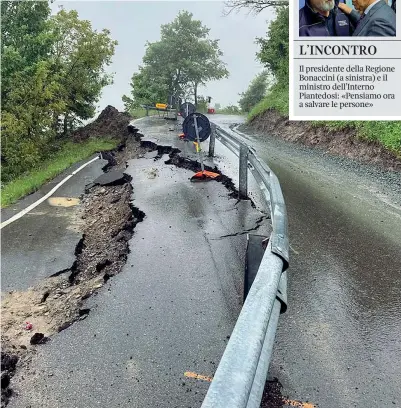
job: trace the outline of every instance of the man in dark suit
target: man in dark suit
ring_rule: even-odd
[[[353,0],[353,5],[358,11],[354,10],[342,3],[339,4],[339,8],[346,14],[348,14],[350,19],[356,26],[353,36],[360,36],[365,37],[369,36],[378,37],[389,37],[396,36],[396,16],[393,10],[387,4],[384,0]]]

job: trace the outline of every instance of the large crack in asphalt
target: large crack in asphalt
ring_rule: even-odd
[[[131,183],[131,177],[124,173],[122,177],[116,177],[114,182],[104,184],[94,183],[87,186],[82,197],[81,216],[83,221],[82,236],[75,248],[76,259],[70,268],[55,272],[48,278],[26,291],[8,293],[2,303],[2,336],[3,350],[1,356],[1,384],[2,388],[1,401],[2,407],[7,405],[12,394],[11,379],[17,368],[21,369],[30,363],[38,345],[45,344],[53,334],[65,330],[75,322],[89,317],[90,309],[83,307],[86,299],[95,294],[112,277],[120,272],[125,264],[129,253],[129,241],[133,235],[135,226],[145,218],[145,213],[132,204],[133,189]],[[106,174],[115,171],[123,171],[127,166],[127,160],[144,157],[147,152],[158,151],[153,160],[159,160],[167,153],[170,158],[164,163],[196,172],[200,170],[200,162],[180,156],[181,151],[171,146],[164,146],[142,140],[143,135],[130,126],[131,136],[127,138],[113,151],[100,153],[102,158],[108,161],[103,170]],[[230,192],[229,196],[238,199],[239,193],[231,179],[223,174],[217,167],[211,167],[206,165],[204,169],[220,174],[214,180],[223,184]],[[227,236],[234,236],[256,230],[267,217],[263,216],[256,223],[255,227],[248,230]],[[21,322],[30,320],[37,322],[31,331],[21,326]]]
[[[213,238],[210,240],[218,240],[231,237],[234,237],[247,234],[250,232],[254,232],[258,230],[263,224],[264,221],[270,218],[268,215],[262,215],[255,223],[255,227],[247,229],[244,230],[239,232],[225,235],[223,235],[217,238]]]
[[[113,177],[114,182],[103,185],[96,183],[87,186],[81,200],[80,214],[83,221],[82,236],[75,248],[76,259],[70,268],[56,272],[46,279],[25,291],[13,291],[4,296],[2,304],[1,403],[2,407],[7,405],[10,398],[13,394],[11,380],[17,368],[21,369],[30,362],[37,346],[46,342],[50,336],[67,328],[77,321],[86,319],[91,310],[82,306],[85,300],[94,294],[113,276],[119,273],[126,262],[129,251],[128,243],[132,236],[136,225],[144,219],[145,213],[131,203],[133,191],[130,176],[122,173],[122,177]],[[124,169],[128,159],[137,157],[143,152],[134,136],[130,136],[112,152],[102,152],[103,158],[107,158],[108,164],[103,168],[107,172]],[[26,322],[25,327],[20,324]]]
[[[198,161],[181,156],[181,150],[167,145],[159,145],[151,141],[143,140],[140,139],[144,136],[138,132],[137,136],[141,142],[141,146],[157,151],[158,153],[154,160],[160,160],[165,154],[169,155],[169,160],[165,161],[165,165],[173,165],[177,167],[193,171],[194,173],[201,171],[201,165]],[[223,174],[218,168],[217,166],[213,167],[204,164],[204,170],[219,174],[220,175],[212,180],[222,183],[230,192],[229,196],[238,199],[239,193],[232,179]],[[242,199],[250,200],[247,197]],[[255,207],[253,202],[251,201],[253,207]]]

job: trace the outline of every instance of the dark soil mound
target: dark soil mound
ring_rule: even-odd
[[[97,119],[85,126],[76,130],[72,134],[73,141],[80,141],[85,140],[91,137],[98,137],[124,140],[129,135],[128,124],[132,119],[130,115],[124,112],[120,112],[112,106],[108,105],[100,114]]]
[[[10,379],[13,375],[15,371],[18,360],[18,356],[9,353],[1,352],[1,406],[3,407],[7,405],[9,400],[12,394],[12,390],[9,386],[10,382]]]

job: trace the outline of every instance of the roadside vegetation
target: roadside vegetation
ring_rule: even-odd
[[[224,107],[217,109],[216,107],[215,112],[215,113],[219,114],[234,115],[241,115],[245,114],[243,112],[238,106],[234,105],[230,105],[225,107]]]
[[[133,108],[129,109],[129,112],[132,117],[137,119],[140,118],[147,116],[146,108],[138,107],[137,108]],[[149,110],[148,113],[149,116],[157,116],[158,114],[158,112],[154,110]]]
[[[260,73],[256,75],[249,85],[248,89],[244,92],[240,94],[240,98],[238,103],[242,112],[250,112],[250,110],[264,99],[266,95],[268,90],[271,86],[271,79],[269,78],[269,74],[267,70],[265,70]]]
[[[116,44],[111,38],[108,30],[97,31],[92,28],[89,21],[80,20],[76,11],[66,11],[62,9],[52,17],[48,1],[1,1],[1,52],[2,56],[1,73],[1,98],[2,102],[1,123],[2,151],[1,155],[3,203],[11,202],[22,195],[39,187],[40,181],[44,182],[75,161],[83,159],[105,145],[110,146],[114,143],[100,140],[88,141],[82,144],[73,145],[71,134],[82,122],[93,117],[103,87],[111,83],[113,78],[104,69],[110,64]],[[58,171],[54,161],[56,157],[61,161]],[[52,169],[45,173],[45,167],[51,165]]]
[[[5,207],[13,203],[22,197],[35,191],[46,182],[52,179],[61,173],[75,163],[85,159],[97,152],[114,149],[120,141],[111,139],[91,139],[80,143],[66,142],[61,145],[60,149],[52,154],[52,156],[42,161],[40,165],[32,169],[27,174],[22,174],[15,178],[3,187],[1,197],[1,208]]]
[[[276,18],[269,25],[266,37],[257,39],[260,49],[256,56],[273,78],[272,85],[268,88],[265,96],[250,108],[241,106],[244,112],[249,112],[247,120],[253,120],[267,110],[275,110],[284,116],[288,116],[289,107],[288,94],[289,72],[289,36],[289,14],[286,2],[276,1],[264,1],[232,0],[231,5],[237,7],[249,7],[255,12],[259,12],[268,7],[276,7]],[[355,130],[358,138],[372,141],[376,141],[395,154],[401,157],[401,121],[315,121],[312,126],[323,127],[339,131]],[[254,82],[252,82],[245,94],[250,92]]]

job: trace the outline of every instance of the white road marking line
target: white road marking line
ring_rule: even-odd
[[[29,206],[1,224],[0,229],[1,229],[8,225],[17,220],[29,212],[43,202],[52,195],[66,182],[72,177],[88,165],[95,161],[99,159],[99,155],[91,160],[84,164],[74,171],[60,182],[51,190],[44,196]]]

